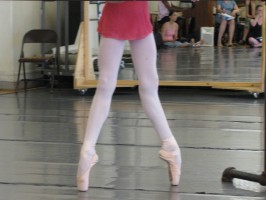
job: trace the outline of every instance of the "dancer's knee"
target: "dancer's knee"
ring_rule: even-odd
[[[100,78],[98,81],[97,92],[98,92],[107,97],[108,96],[112,96],[114,92],[116,85],[116,81],[112,81],[106,78]]]
[[[154,76],[153,78],[148,80],[140,81],[139,86],[140,91],[147,93],[156,92],[158,91],[159,81],[159,80],[158,76]]]

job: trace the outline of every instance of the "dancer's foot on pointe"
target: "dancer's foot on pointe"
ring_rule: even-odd
[[[159,152],[160,158],[167,162],[168,166],[169,176],[171,184],[171,185],[175,186],[179,185],[181,173],[181,162],[182,164],[181,157],[181,153],[179,148],[174,137],[171,137],[171,138],[164,140],[163,143],[161,150]]]
[[[96,154],[94,146],[91,146],[87,144],[83,144],[80,154],[80,158],[78,166],[77,175],[77,186],[78,190],[84,192],[88,190],[89,184],[89,177],[91,168],[98,162],[98,155]]]

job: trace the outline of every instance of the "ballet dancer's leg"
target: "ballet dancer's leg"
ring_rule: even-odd
[[[99,52],[99,78],[96,92],[93,99],[90,110],[85,134],[83,143],[80,154],[80,158],[78,166],[77,177],[77,186],[79,191],[87,191],[89,184],[89,175],[91,167],[98,161],[98,157],[95,151],[95,145],[99,136],[102,127],[108,115],[112,98],[113,93],[115,89],[117,80],[118,72],[124,48],[124,41],[109,38],[101,37]]]
[[[162,141],[162,147],[159,153],[161,158],[167,161],[169,167],[170,177],[172,185],[178,185],[179,183],[181,171],[181,155],[179,147],[170,129],[163,109],[158,95],[158,77],[156,65],[156,60],[157,54],[153,34],[151,34],[143,39],[130,42],[131,46],[132,57],[136,72],[138,77],[139,83],[139,92],[141,101],[145,112],[151,121],[156,131],[159,135]]]

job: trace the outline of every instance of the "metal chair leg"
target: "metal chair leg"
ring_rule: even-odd
[[[19,68],[18,72],[16,85],[15,92],[17,92],[19,87],[20,80],[21,66],[21,61],[19,64]]]
[[[49,91],[53,92],[54,91],[54,87],[55,77],[53,72],[50,77],[51,90]]]
[[[25,67],[25,63],[23,62],[22,66],[23,64],[23,69],[24,83],[24,90],[26,93],[27,85],[26,74]]]

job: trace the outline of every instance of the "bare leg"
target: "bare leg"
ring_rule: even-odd
[[[249,44],[253,47],[257,48],[262,46],[262,43],[258,42],[255,38],[251,37],[249,37],[248,42],[249,40]]]
[[[245,27],[244,29],[243,36],[242,40],[245,41],[246,41],[248,33],[249,33],[249,29]]]
[[[229,38],[228,45],[232,45],[233,44],[233,40],[235,28],[235,20],[230,20],[229,23]]]
[[[219,30],[218,39],[217,45],[218,47],[223,46],[222,43],[222,38],[225,31],[227,25],[227,21],[226,20],[222,20],[220,24]]]

